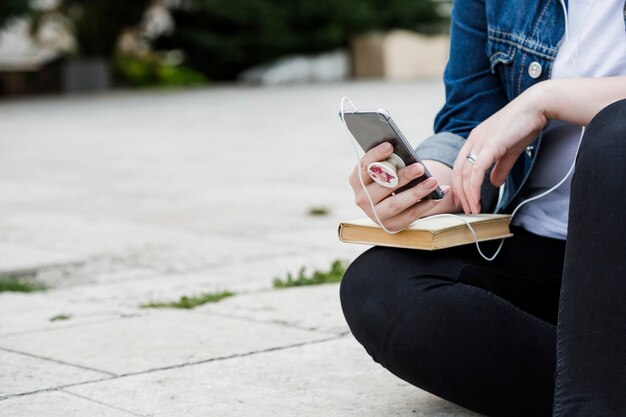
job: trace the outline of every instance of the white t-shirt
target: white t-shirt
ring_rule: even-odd
[[[624,20],[624,0],[569,0],[568,10],[569,42],[564,39],[553,64],[551,78],[600,77],[626,75],[626,28]],[[581,127],[560,121],[551,121],[546,127],[536,160],[529,177],[522,198],[526,199],[546,191],[555,185],[565,176],[574,160],[577,146],[581,135]],[[523,206],[513,220],[513,224],[539,235],[566,240],[571,180],[571,175],[562,185],[551,193]],[[576,57],[576,44],[579,50]]]

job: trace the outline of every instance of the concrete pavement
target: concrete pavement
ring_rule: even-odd
[[[351,336],[341,314],[337,284],[274,290],[271,279],[302,268],[328,269],[333,259],[354,259],[365,247],[340,244],[335,237],[338,221],[359,216],[346,179],[356,159],[337,117],[340,96],[348,95],[362,108],[386,107],[413,142],[430,133],[433,116],[443,100],[443,87],[437,82],[387,83],[372,82],[273,88],[217,87],[202,90],[123,92],[87,97],[30,99],[0,102],[0,276],[21,276],[44,283],[49,289],[28,294],[0,292],[0,416],[296,416],[475,416],[469,412],[408,385],[378,366]],[[191,310],[140,308],[146,302],[222,290],[236,291],[236,296]],[[328,216],[309,216],[312,207],[328,208]],[[70,319],[50,321],[61,314]]]

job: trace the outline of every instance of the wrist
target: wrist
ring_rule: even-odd
[[[554,94],[553,87],[553,80],[546,80],[534,85],[525,91],[529,98],[529,105],[533,109],[531,110],[542,123],[541,128],[542,128],[551,120],[555,118],[554,107],[551,105],[552,101],[552,95]]]

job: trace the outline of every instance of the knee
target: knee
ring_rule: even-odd
[[[370,318],[379,314],[381,299],[383,293],[380,289],[380,282],[388,277],[381,276],[389,261],[385,256],[388,248],[374,247],[362,254],[349,266],[342,279],[340,286],[340,298],[342,309],[346,320],[354,335],[360,333],[364,326],[371,324]]]
[[[362,344],[373,359],[385,366],[389,355],[389,344],[396,329],[407,315],[416,316],[411,320],[414,327],[420,327],[418,311],[429,304],[427,298],[428,288],[441,284],[441,280],[430,276],[427,269],[431,268],[428,255],[409,250],[380,247],[374,247],[363,254],[352,263],[344,275],[340,288],[340,297],[343,313],[353,335]]]
[[[577,190],[584,194],[601,192],[606,193],[621,192],[626,182],[626,138],[626,100],[622,100],[608,106],[596,115],[587,128],[580,147],[572,183],[573,194]]]
[[[602,110],[593,118],[588,127],[584,136],[579,153],[579,161],[583,163],[590,159],[593,163],[601,162],[604,164],[614,161],[618,161],[621,165],[623,162],[623,157],[626,152],[626,99],[615,102]]]
[[[340,287],[340,297],[343,314],[352,333],[358,342],[362,344],[370,356],[379,363],[384,363],[380,349],[389,320],[394,308],[400,301],[397,295],[397,286],[401,285],[399,280],[394,271],[398,266],[398,249],[379,247],[374,247],[359,256],[350,266],[344,275]]]

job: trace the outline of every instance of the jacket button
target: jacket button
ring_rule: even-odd
[[[540,77],[542,73],[542,67],[540,63],[536,62],[533,62],[529,65],[528,72],[531,78],[536,79]]]

